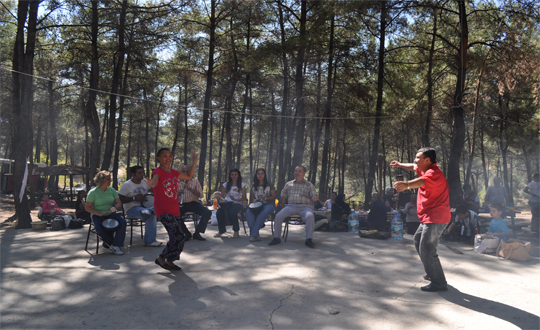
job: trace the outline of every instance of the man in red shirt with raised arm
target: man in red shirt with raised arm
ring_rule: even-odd
[[[418,217],[421,223],[413,237],[416,249],[423,263],[426,274],[423,278],[432,282],[428,285],[420,288],[423,291],[433,292],[440,291],[448,291],[447,284],[444,273],[437,252],[437,248],[440,236],[451,219],[451,215],[449,199],[449,189],[447,181],[444,175],[437,165],[436,160],[436,151],[432,148],[420,148],[417,153],[413,164],[409,163],[401,163],[393,161],[389,164],[394,168],[399,167],[410,171],[415,170],[419,177],[408,182],[399,181],[393,183],[394,188],[399,192],[408,189],[418,188],[417,209]]]

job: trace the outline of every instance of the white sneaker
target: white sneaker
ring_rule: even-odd
[[[261,241],[260,236],[253,237],[255,236],[250,236],[250,242]]]
[[[123,255],[123,250],[122,252],[121,248],[114,246],[110,246],[110,248],[109,248],[114,254],[119,255]]]
[[[224,233],[219,233],[219,232],[213,236],[217,238],[224,236],[226,234]]]
[[[162,245],[162,242],[156,241],[153,242],[149,244],[145,244],[145,246],[150,247],[158,247]]]

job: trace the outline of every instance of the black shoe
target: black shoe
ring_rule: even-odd
[[[206,241],[206,239],[199,234],[201,233],[195,232],[193,235],[193,239],[195,239],[201,241]]]
[[[193,235],[189,232],[188,231],[185,235],[185,240],[186,242],[192,239]]]
[[[110,246],[108,246],[110,245],[105,242],[103,242],[102,245],[104,248],[109,249]]]
[[[442,286],[436,286],[432,284],[429,284],[429,285],[422,287],[421,288],[422,291],[431,292],[443,291],[447,291],[448,289],[448,287],[446,285]]]
[[[426,275],[423,276],[423,279],[427,281],[431,281],[430,277],[426,274]]]
[[[305,244],[307,247],[314,248],[315,246],[315,245],[312,240],[313,239],[306,239]]]
[[[172,269],[167,263],[161,264],[157,258],[155,260],[155,264],[159,266],[164,269],[168,270],[172,270]]]
[[[276,245],[281,243],[281,239],[279,238],[273,238],[273,240],[268,243],[269,246]]]

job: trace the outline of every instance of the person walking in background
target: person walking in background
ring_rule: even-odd
[[[539,229],[540,219],[540,174],[536,172],[533,176],[533,180],[527,185],[523,191],[530,195],[528,204],[531,208],[531,231],[538,233]]]
[[[168,270],[182,270],[179,266],[175,265],[174,261],[179,260],[185,241],[185,235],[181,228],[182,217],[181,217],[178,196],[177,192],[178,188],[179,180],[190,180],[193,176],[198,159],[198,155],[192,149],[191,154],[193,161],[193,165],[190,172],[187,174],[182,173],[170,168],[172,161],[172,155],[170,149],[166,148],[162,148],[157,152],[156,157],[161,166],[153,170],[152,179],[146,178],[144,181],[153,189],[154,195],[154,208],[157,218],[163,225],[168,233],[169,239],[161,254],[155,259],[155,263],[161,267]]]
[[[501,186],[501,180],[498,176],[493,179],[493,186],[489,186],[486,192],[485,199],[485,203],[488,204],[495,203],[503,205],[503,208],[506,204],[504,203],[508,202],[509,195],[506,188],[503,186]]]
[[[437,252],[437,248],[440,237],[447,225],[451,219],[451,215],[449,199],[449,189],[447,181],[443,173],[437,165],[435,149],[430,148],[420,148],[417,153],[413,164],[409,163],[401,163],[397,161],[393,161],[389,164],[394,168],[402,168],[411,171],[415,170],[419,177],[408,182],[394,182],[393,186],[399,192],[407,189],[418,188],[417,213],[421,224],[417,230],[413,237],[416,249],[424,266],[426,272],[425,279],[432,282],[428,285],[420,288],[421,290],[431,292],[448,290],[446,279]]]
[[[276,194],[274,186],[268,182],[265,169],[258,168],[254,177],[250,195],[250,199],[252,203],[258,201],[263,203],[263,208],[258,215],[255,215],[251,209],[248,209],[246,213],[246,220],[250,229],[250,242],[260,241],[259,231],[265,220],[275,209],[274,202],[276,198]]]
[[[479,212],[480,204],[480,200],[478,194],[472,189],[471,185],[467,184],[466,183],[463,187],[463,199],[466,206],[468,210],[471,210],[477,213]]]

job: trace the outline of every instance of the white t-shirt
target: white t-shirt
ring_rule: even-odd
[[[118,193],[126,197],[131,197],[141,195],[146,195],[151,188],[142,180],[141,183],[137,184],[128,179],[122,186]],[[137,206],[142,206],[140,202],[136,201],[132,201],[132,202],[124,204],[124,208],[126,212],[131,208]]]
[[[242,190],[238,190],[238,188],[236,185],[232,187],[231,188],[226,197],[225,200],[230,201],[232,201],[236,203],[241,204],[241,202],[237,200],[242,198]],[[223,182],[223,187],[227,188],[227,182],[225,182],[224,184]],[[246,186],[243,182],[242,185],[242,189],[246,187]],[[230,197],[232,197],[236,200],[234,200]]]
[[[540,196],[540,182],[537,182],[533,180],[526,186],[529,187],[530,192],[536,194],[536,196],[531,195],[529,195],[529,201],[532,202],[540,202],[540,198],[536,197],[539,196]]]

